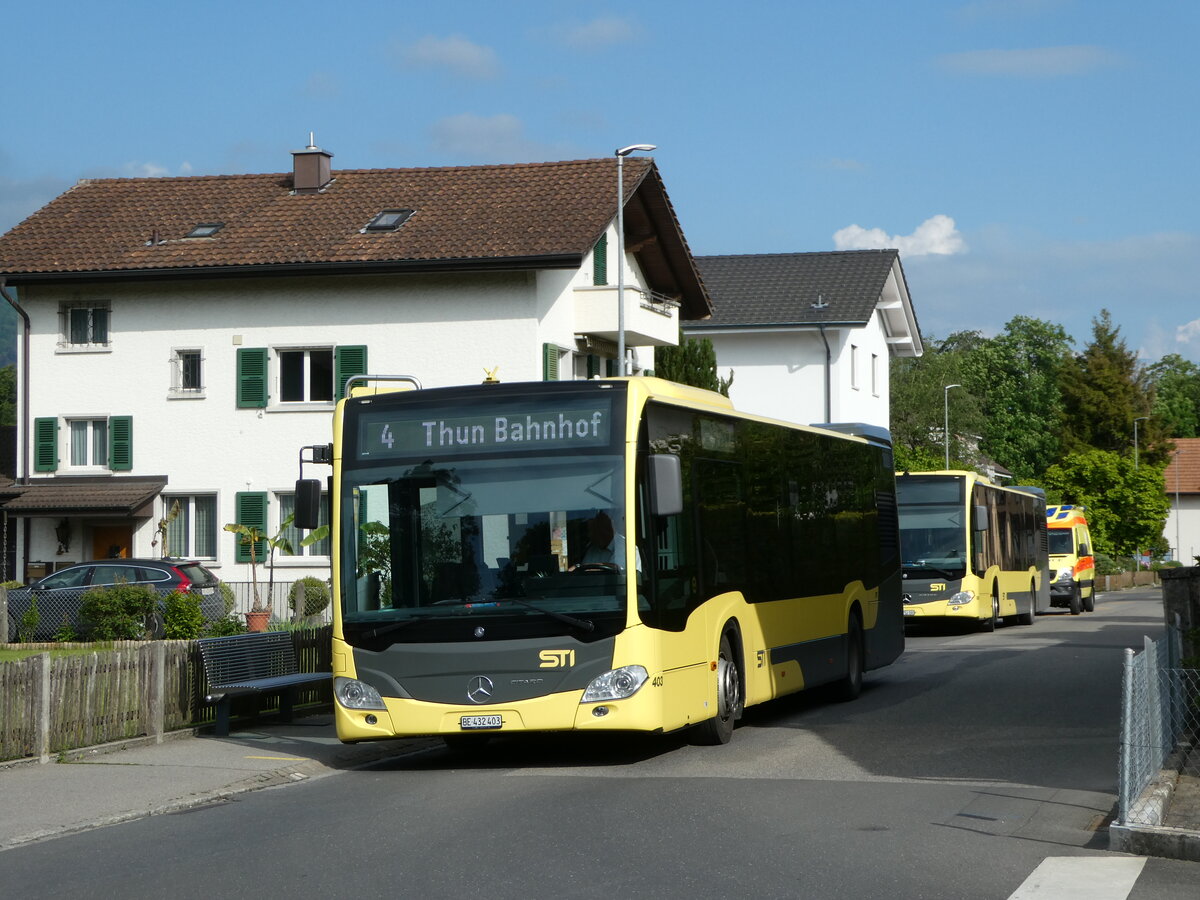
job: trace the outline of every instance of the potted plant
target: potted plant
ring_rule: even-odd
[[[257,543],[268,540],[265,533],[257,527],[238,523],[227,523],[223,529],[239,536],[239,543],[249,546],[252,588],[252,605],[250,610],[245,613],[248,630],[252,632],[266,632],[271,613],[271,599],[268,593],[267,605],[263,604],[258,588],[257,575],[258,560],[256,554]]]

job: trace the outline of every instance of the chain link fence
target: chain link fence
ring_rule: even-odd
[[[1182,632],[1177,628],[1168,628],[1166,636],[1158,642],[1145,638],[1143,649],[1139,654],[1128,648],[1125,653],[1123,685],[1118,820],[1121,825],[1160,826],[1176,780],[1179,776],[1200,777],[1200,749],[1195,746],[1200,733],[1200,670],[1182,665]]]

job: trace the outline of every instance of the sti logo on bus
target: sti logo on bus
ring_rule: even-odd
[[[539,655],[541,661],[539,667],[547,668],[573,667],[575,663],[575,650],[542,650]]]

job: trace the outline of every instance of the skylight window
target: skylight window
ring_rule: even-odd
[[[394,231],[404,224],[414,211],[410,209],[383,210],[365,226],[363,232],[377,232]]]
[[[203,223],[195,226],[186,236],[188,238],[201,238],[212,237],[222,228],[224,223]]]

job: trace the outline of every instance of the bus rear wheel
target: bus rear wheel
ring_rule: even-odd
[[[847,628],[847,672],[843,679],[834,685],[834,696],[838,701],[847,702],[857,699],[861,692],[864,668],[864,658],[862,629],[857,615],[852,615]]]
[[[729,634],[724,634],[721,639],[717,663],[717,715],[698,724],[694,730],[694,739],[696,744],[711,745],[727,744],[731,738],[736,720],[740,716],[743,702],[741,686],[736,657],[733,653]]]
[[[1082,610],[1082,601],[1080,588],[1077,583],[1073,588],[1069,598],[1069,610],[1071,615],[1079,615]]]
[[[1035,619],[1036,599],[1036,587],[1035,583],[1031,581],[1030,588],[1030,598],[1028,612],[1017,615],[1017,624],[1024,626],[1028,626],[1033,624]]]

